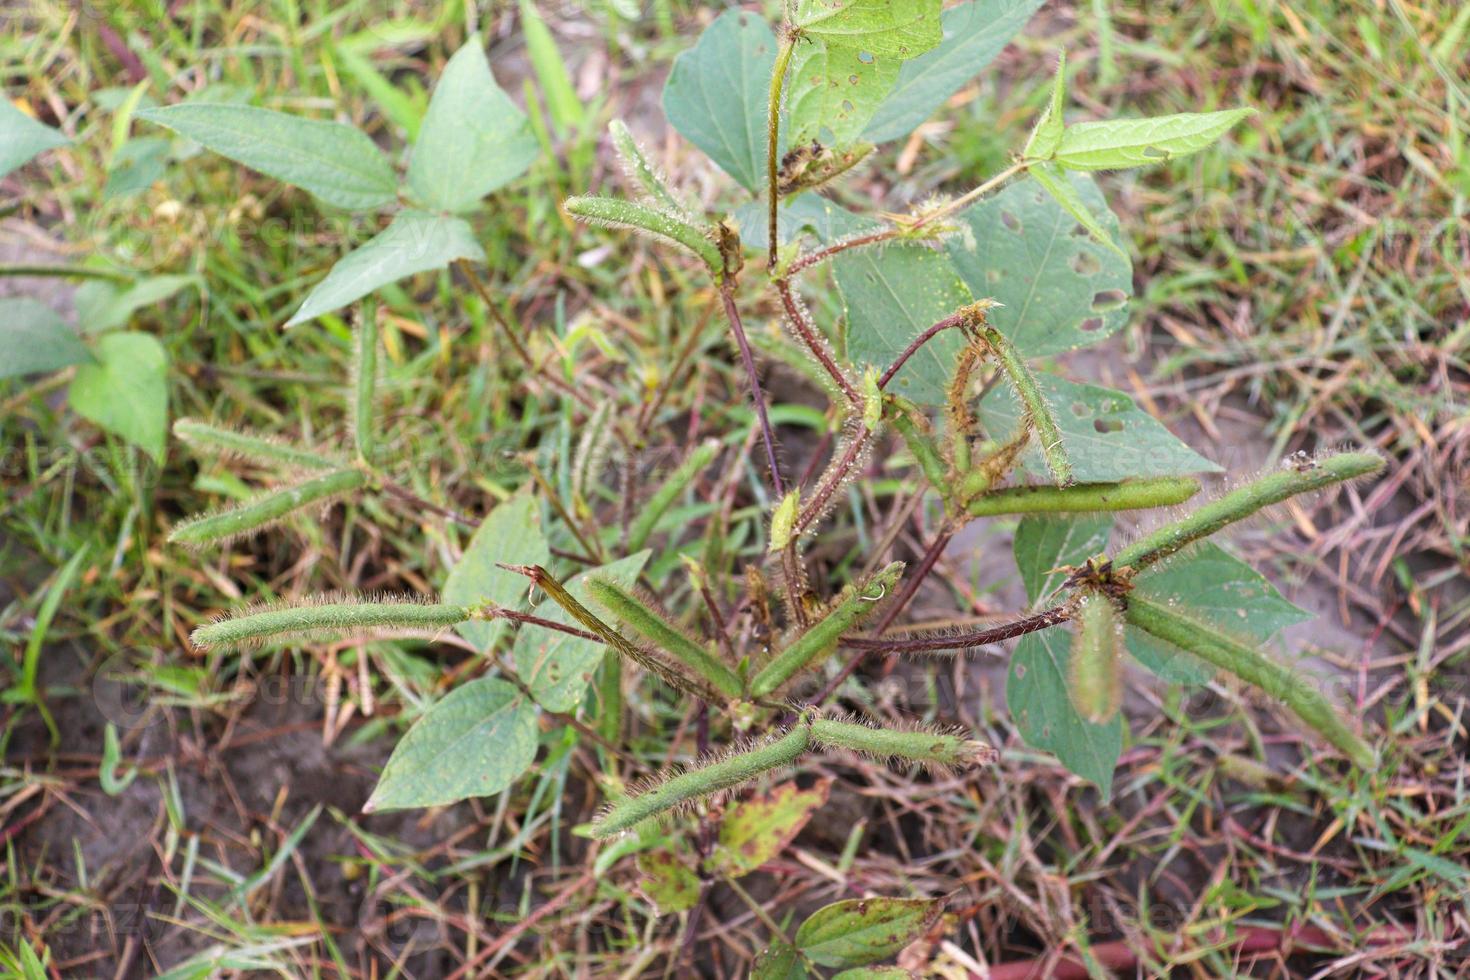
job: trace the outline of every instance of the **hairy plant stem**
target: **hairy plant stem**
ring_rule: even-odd
[[[824,340],[817,333],[816,328],[792,292],[790,282],[784,277],[773,278],[773,283],[780,297],[788,319],[807,350],[829,376],[837,388],[847,399],[854,409],[861,411],[863,407],[863,399],[855,387],[835,361]]]
[[[1031,161],[1022,161],[1014,164],[982,183],[972,190],[924,215],[905,229],[907,234],[911,234],[931,223],[953,214],[961,210],[1001,185],[1012,177],[1029,169]]]
[[[769,88],[767,128],[768,224],[768,267],[773,270],[777,267],[779,247],[778,238],[778,208],[779,198],[778,177],[778,153],[780,114],[784,81],[794,49],[797,36],[789,24],[783,23],[779,30],[779,43]]]
[[[73,278],[100,280],[126,286],[134,283],[134,277],[130,274],[120,271],[88,266],[57,265],[40,263],[0,263],[0,278],[21,276],[28,277]]]
[[[732,285],[728,279],[719,286],[722,305],[728,322],[735,337],[751,392],[766,453],[772,487],[777,497],[783,497],[786,491],[777,461],[773,433],[769,419],[764,396],[747,336],[734,299]]]
[[[943,331],[959,327],[971,322],[975,315],[972,307],[968,306],[938,321],[913,340],[908,346],[880,376],[878,380],[878,388],[885,388],[895,375],[901,370],[908,360],[933,338]]]
[[[814,523],[823,513],[836,490],[842,485],[852,467],[856,463],[872,433],[866,424],[860,423],[846,444],[843,453],[828,470],[824,478],[805,505],[796,521],[794,531],[799,535]]]

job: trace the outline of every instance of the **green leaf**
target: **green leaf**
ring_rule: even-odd
[[[758,955],[752,965],[750,980],[806,980],[808,975],[800,954],[795,948],[782,940],[776,938],[772,945]]]
[[[395,747],[364,810],[368,812],[444,805],[471,797],[489,796],[502,791],[531,766],[537,750],[536,710],[511,683],[496,677],[484,677],[460,685],[424,713]]]
[[[798,0],[793,24],[806,36],[824,41],[827,45],[854,48],[877,58],[887,56],[907,59],[915,57],[939,45],[942,40],[941,0]]]
[[[203,290],[203,279],[196,275],[158,275],[144,278],[125,288],[103,280],[91,280],[79,287],[76,296],[77,316],[82,330],[88,334],[97,334],[125,326],[136,311],[164,300],[187,287]]]
[[[1078,123],[1067,127],[1056,150],[1055,159],[1063,168],[1075,170],[1108,170],[1150,165],[1191,154],[1209,146],[1255,110],[1243,108],[1205,113],[1188,113],[1134,120],[1114,120]]]
[[[959,220],[967,233],[952,237],[946,246],[953,265],[976,297],[991,297],[1003,305],[988,312],[989,321],[1027,357],[1056,353],[1094,343],[1116,332],[1128,321],[1127,298],[1133,289],[1130,259],[1094,241],[1071,214],[1036,184],[1022,181],[1011,184],[962,212]],[[1079,175],[1071,178],[1070,187],[1089,210],[1102,216],[1103,226],[1115,237],[1119,227],[1092,178]]]
[[[902,63],[896,55],[877,55],[854,48],[827,44],[817,40],[798,44],[786,84],[789,125],[787,144],[793,146],[819,141],[828,146],[845,146],[858,139],[880,104],[896,82]]]
[[[432,209],[458,212],[474,206],[480,199],[524,173],[536,157],[540,148],[526,117],[494,81],[479,35],[472,35],[447,64],[436,85],[414,147],[408,171],[408,186],[419,202]]]
[[[535,626],[525,626],[520,629],[513,650],[517,671],[542,706],[552,711],[569,712],[581,704],[597,666],[601,663],[605,649],[602,643]],[[587,593],[585,582],[590,577],[604,578],[626,588],[633,585],[650,555],[648,549],[595,569],[585,571],[564,584],[581,605],[598,608]],[[572,626],[577,626],[561,608],[544,601],[535,613],[549,620]]]
[[[109,165],[107,178],[102,195],[106,201],[142,192],[164,177],[171,140],[163,137],[142,137],[127,140],[115,153]]]
[[[29,297],[0,298],[0,351],[0,378],[51,371],[68,365],[86,363],[94,358],[75,333],[52,309]]]
[[[1066,578],[1066,573],[1057,569],[1063,566],[1076,566],[1106,551],[1113,523],[1112,517],[1105,514],[1080,514],[1076,515],[1027,515],[1018,525],[1013,540],[1013,552],[1029,601],[1034,605],[1055,591]]]
[[[913,974],[908,970],[898,967],[859,967],[841,971],[832,977],[832,980],[911,980]]]
[[[1028,159],[1045,159],[1050,157],[1059,146],[1064,130],[1066,60],[1064,52],[1060,58],[1054,77],[1050,100],[1037,122],[1021,154]]]
[[[971,0],[945,11],[942,16],[943,41],[935,48],[902,64],[897,81],[864,130],[863,138],[876,143],[898,139],[913,131],[994,59],[1026,24],[1044,0]]]
[[[445,267],[459,258],[484,263],[485,256],[469,225],[463,219],[413,210],[406,210],[395,215],[389,227],[337,262],[324,280],[315,287],[285,326],[292,326],[344,306],[384,285],[416,273]]]
[[[818,965],[833,967],[862,966],[894,955],[921,936],[937,919],[943,909],[940,901],[919,899],[864,898],[840,901],[826,906],[812,914],[800,927],[795,938],[795,945]]]
[[[1012,656],[1006,688],[1007,707],[1023,739],[1031,746],[1054,754],[1067,769],[1097,785],[1107,799],[1111,793],[1112,775],[1122,748],[1123,722],[1121,712],[1104,724],[1089,722],[1078,713],[1068,689],[1072,634],[1063,628],[1052,628],[1022,636]]]
[[[769,85],[775,62],[776,40],[769,26],[761,17],[739,10],[730,10],[718,17],[701,35],[695,46],[676,57],[665,85],[662,99],[665,116],[675,129],[748,190],[756,191],[764,185],[766,174],[766,130]]]
[[[527,600],[527,581],[524,576],[497,567],[497,563],[546,565],[551,555],[541,526],[541,516],[535,498],[528,493],[522,492],[495,507],[475,532],[468,546],[449,574],[442,591],[442,601],[456,605],[477,606],[487,602],[513,610],[523,609]],[[505,619],[472,620],[455,627],[461,636],[483,653],[488,651],[511,626]]]
[[[880,227],[877,222],[848,210],[816,193],[805,193],[782,201],[778,208],[777,238],[784,245],[809,231],[819,243],[825,244]],[[748,201],[735,209],[734,218],[739,227],[742,245],[747,249],[763,253],[768,249],[766,208],[762,201]]]
[[[659,848],[638,855],[636,865],[643,876],[638,883],[638,889],[655,906],[658,916],[688,910],[696,904],[700,890],[700,881],[688,862],[671,848]]]
[[[1027,172],[1048,194],[1090,234],[1095,241],[1109,249],[1131,266],[1127,253],[1114,241],[1109,231],[1092,211],[1065,172],[1050,161],[1034,163]],[[1105,209],[1104,214],[1113,219],[1110,209]]]
[[[1202,542],[1137,576],[1132,584],[1138,596],[1175,609],[1197,622],[1206,623],[1224,634],[1248,645],[1263,646],[1284,627],[1313,618],[1311,614],[1282,597],[1272,584],[1252,568],[1211,542]],[[1124,640],[1131,654],[1168,682],[1203,684],[1214,676],[1215,669],[1184,650],[1132,626],[1126,626]]]
[[[1135,477],[1171,476],[1204,472],[1218,472],[1220,468],[1191,449],[1156,420],[1138,408],[1128,395],[1108,388],[1071,382],[1046,372],[1035,375],[1043,398],[1052,408],[1077,482],[1113,482]],[[1006,438],[1017,430],[1021,416],[1016,398],[1007,386],[999,386],[979,402],[979,415],[986,432],[994,438]],[[1034,444],[1022,452],[1021,463],[1026,470],[1041,477],[1048,472]]]
[[[95,348],[97,363],[79,364],[69,390],[69,402],[74,411],[103,428],[139,446],[161,465],[164,458],[167,420],[166,352],[156,339],[146,334],[130,332],[108,334],[100,339]]]
[[[315,120],[246,105],[188,103],[138,112],[139,117],[165,127],[247,167],[303,189],[327,204],[350,210],[374,209],[394,202],[398,185],[392,167],[369,137],[353,127],[335,122]]]
[[[809,821],[814,812],[826,803],[831,785],[831,780],[823,780],[807,790],[799,790],[795,783],[785,783],[764,795],[751,797],[728,810],[721,823],[718,846],[712,858],[713,866],[724,874],[737,877],[754,871],[775,858]]]
[[[0,178],[5,176],[43,152],[64,145],[69,141],[60,131],[45,125],[25,114],[6,97],[0,95]]]
[[[854,250],[840,254],[833,261],[833,270],[847,313],[847,352],[849,361],[886,368],[920,333],[974,299],[945,254],[917,245],[898,245],[879,250]],[[942,404],[958,353],[965,341],[956,330],[938,334],[913,356],[891,382],[890,390],[923,404]]]

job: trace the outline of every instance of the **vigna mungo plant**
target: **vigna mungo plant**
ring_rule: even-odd
[[[1374,474],[1382,462],[1369,451],[1296,458],[1200,505],[1198,474],[1219,470],[1117,391],[1060,378],[1048,359],[1121,330],[1133,273],[1116,224],[1089,173],[1150,165],[1204,150],[1251,113],[1242,109],[1151,118],[1067,123],[1065,59],[1045,93],[1037,122],[1008,165],[962,194],[921,200],[905,211],[863,215],[840,206],[844,178],[880,158],[874,147],[908,135],[1023,28],[1040,0],[1000,5],[972,0],[942,11],[939,0],[794,0],[776,26],[742,9],[722,13],[674,63],[662,100],[669,122],[747,192],[745,203],[715,217],[694,206],[649,160],[625,124],[611,122],[609,138],[634,196],[573,196],[563,209],[584,222],[648,235],[701,270],[751,405],[750,425],[698,444],[639,501],[624,529],[598,523],[597,472],[608,454],[635,452],[637,406],[601,403],[538,368],[510,323],[497,323],[526,370],[571,402],[583,430],[570,470],[571,499],[537,468],[480,522],[436,598],[336,596],[231,614],[194,632],[198,646],[455,633],[486,658],[484,675],[459,685],[423,711],[388,761],[368,809],[439,805],[502,791],[534,764],[543,717],[593,742],[608,763],[608,805],[587,831],[601,839],[658,826],[653,819],[695,805],[714,815],[719,795],[829,749],[936,767],[966,767],[995,757],[968,732],[878,727],[827,707],[854,669],[872,655],[956,655],[1015,639],[1006,698],[1019,734],[1107,792],[1123,740],[1122,676],[1130,658],[1171,683],[1199,684],[1225,673],[1262,690],[1356,767],[1373,769],[1376,754],[1311,679],[1270,652],[1279,629],[1306,616],[1253,570],[1208,539],[1284,500]],[[249,502],[177,525],[172,539],[198,548],[222,543],[345,495],[384,493],[452,526],[461,515],[419,499],[395,482],[377,439],[378,315],[369,299],[354,320],[353,444],[333,454],[184,419],[174,432],[195,447],[269,463],[293,478]],[[958,530],[979,519],[1015,521],[1014,559],[1033,608],[985,629],[890,633]],[[826,597],[816,592],[809,553],[879,449],[922,490],[937,530],[909,564],[874,555]],[[711,736],[731,746],[634,785],[623,779],[631,670],[653,676],[671,693],[711,707]],[[691,547],[671,517],[704,472],[749,435],[759,443],[763,545],[741,551],[727,508]],[[780,362],[826,392],[830,430],[817,465],[785,466],[760,365]],[[1114,513],[1157,510],[1168,515],[1126,543],[1111,547]],[[485,257],[473,240],[447,258],[499,316],[472,265]],[[475,42],[453,60],[428,109],[431,119],[457,62],[485,58]],[[819,318],[807,304],[812,296],[840,298],[841,315]],[[772,310],[785,331],[746,328]],[[434,205],[431,176],[409,186]],[[441,203],[423,221],[459,220]],[[339,290],[329,297],[338,307],[361,298]]]

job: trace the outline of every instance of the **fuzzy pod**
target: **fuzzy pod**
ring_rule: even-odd
[[[607,126],[612,143],[628,174],[643,190],[656,206],[684,219],[694,220],[687,208],[677,200],[666,184],[663,178],[650,163],[625,123],[619,119],[615,119]]]
[[[1017,395],[1034,428],[1043,458],[1057,485],[1066,486],[1073,483],[1072,469],[1062,441],[1061,432],[1049,405],[1045,401],[1025,359],[1006,337],[993,327],[986,327],[983,332],[986,343],[990,346]]]
[[[606,838],[630,829],[640,823],[696,799],[730,789],[771,770],[794,763],[806,750],[810,739],[810,729],[804,721],[799,721],[793,728],[768,742],[746,751],[740,751],[673,776],[642,792],[614,803],[593,823],[592,834],[599,838]]]
[[[1183,519],[1160,528],[1119,552],[1113,559],[1114,567],[1144,568],[1221,529],[1291,497],[1377,472],[1384,464],[1382,458],[1373,453],[1347,452],[1313,461],[1305,468],[1287,465],[1200,507]]]
[[[341,466],[343,462],[258,434],[211,425],[193,419],[181,418],[174,423],[172,430],[175,436],[192,447],[210,451],[223,456],[231,456],[302,469],[327,469]]]
[[[974,517],[1009,514],[1117,511],[1170,506],[1187,500],[1200,490],[1199,481],[1188,477],[1164,477],[1105,483],[1074,484],[1064,487],[1046,485],[1003,488],[972,499],[966,505],[967,512]]]
[[[585,196],[568,198],[563,204],[568,213],[591,222],[643,231],[682,246],[690,251],[703,261],[717,281],[723,280],[724,259],[718,247],[704,231],[688,223],[677,216],[648,206],[612,198]]]
[[[950,492],[949,476],[946,465],[931,435],[921,429],[920,424],[915,421],[915,417],[922,418],[915,406],[898,396],[888,395],[888,400],[896,409],[891,418],[892,424],[917,462],[926,479],[937,492],[947,498]]]
[[[348,633],[357,631],[390,628],[431,630],[450,627],[471,619],[471,609],[456,605],[419,603],[412,601],[322,602],[263,610],[223,619],[195,630],[190,638],[193,645],[201,649],[245,644],[279,636]]]
[[[1130,596],[1125,617],[1129,624],[1192,653],[1209,663],[1242,679],[1282,702],[1305,723],[1341,751],[1358,767],[1371,771],[1377,768],[1377,758],[1372,748],[1350,728],[1348,721],[1325,698],[1310,676],[1294,670],[1204,624],[1181,615],[1164,605],[1135,596]]]
[[[175,527],[168,538],[171,542],[198,545],[232,538],[253,532],[291,513],[365,486],[368,481],[367,475],[360,470],[347,468],[327,473],[296,484],[273,490],[239,506],[189,520]]]
[[[877,727],[857,722],[832,719],[817,719],[811,723],[813,742],[823,746],[845,749],[884,760],[896,758],[939,767],[970,767],[994,761],[994,750],[980,742],[951,733],[921,730],[900,730]]]
[[[1122,695],[1122,642],[1117,611],[1108,597],[1095,592],[1082,595],[1074,617],[1076,626],[1071,651],[1069,690],[1075,707],[1086,720],[1095,723],[1103,723],[1113,717],[1120,708]]]
[[[859,588],[850,586],[845,589],[827,615],[815,623],[764,666],[751,681],[751,693],[758,698],[769,695],[833,648],[843,634],[869,615],[877,607],[877,601],[896,585],[904,568],[903,562],[894,562],[875,574]]]
[[[628,552],[636,552],[642,548],[659,520],[698,475],[713,462],[719,452],[719,443],[715,440],[707,440],[695,449],[658,487],[639,512],[629,527]]]
[[[743,686],[732,670],[712,655],[710,651],[680,631],[632,593],[604,578],[592,577],[585,582],[588,594],[629,629],[697,673],[719,692],[733,699],[742,697]]]

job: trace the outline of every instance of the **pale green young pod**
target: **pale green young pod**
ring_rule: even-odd
[[[201,649],[239,645],[284,636],[338,634],[387,629],[434,630],[450,627],[471,619],[472,611],[464,606],[400,601],[345,602],[317,602],[260,611],[227,618],[195,630],[191,636],[192,644]]]
[[[871,432],[876,432],[881,424],[883,416],[883,393],[879,383],[880,374],[876,367],[870,366],[864,370],[861,391],[863,402],[863,423]]]
[[[1384,464],[1382,458],[1373,453],[1347,452],[1295,465],[1289,462],[1281,468],[1200,507],[1183,519],[1158,529],[1120,552],[1113,559],[1114,567],[1143,568],[1231,524],[1249,517],[1263,509],[1297,495],[1377,472]]]
[[[881,759],[899,759],[939,767],[968,767],[993,762],[997,756],[994,750],[980,742],[951,733],[919,730],[900,730],[876,727],[856,722],[831,719],[818,719],[812,722],[812,741],[820,745],[850,750]]]
[[[922,418],[918,409],[906,400],[894,395],[886,396],[896,410],[891,417],[893,426],[915,458],[926,479],[943,497],[948,497],[950,490],[947,467],[932,436],[921,428],[915,418]]]
[[[768,550],[773,553],[784,551],[791,544],[800,507],[800,489],[793,488],[785,495],[772,512]]]
[[[1071,698],[1082,717],[1091,722],[1102,723],[1112,718],[1120,709],[1122,693],[1122,642],[1117,611],[1108,597],[1096,592],[1089,592],[1082,596],[1074,617],[1075,629],[1071,651],[1069,687]]]
[[[694,800],[735,787],[766,772],[794,763],[807,749],[811,731],[803,718],[790,730],[758,747],[734,753],[667,779],[647,790],[614,803],[593,823],[592,834],[599,838],[606,838],[630,829],[642,822]]]
[[[1009,514],[1115,511],[1152,508],[1178,504],[1192,497],[1200,488],[1199,481],[1188,477],[1164,477],[1105,483],[1074,484],[1064,487],[1046,485],[1011,487],[993,491],[970,500],[965,507],[973,518]]]
[[[377,304],[371,297],[364,301],[354,339],[355,344],[352,425],[358,460],[365,464],[371,462],[375,446],[375,402],[377,375],[378,335]]]
[[[983,332],[986,343],[990,346],[1032,423],[1043,458],[1056,483],[1062,487],[1073,483],[1072,468],[1063,443],[1059,427],[1051,410],[1041,393],[1035,377],[1021,354],[1006,337],[993,327],[986,327]]]
[[[703,261],[718,282],[723,278],[724,260],[716,243],[702,230],[668,213],[643,205],[614,198],[579,196],[567,199],[563,204],[568,213],[595,223],[640,230],[683,246]]]
[[[756,698],[769,695],[830,651],[842,635],[870,615],[878,603],[898,582],[904,567],[902,562],[894,562],[875,574],[860,587],[849,586],[843,590],[829,613],[806,630],[757,673],[751,682],[751,692]]]
[[[213,452],[221,456],[229,456],[302,469],[324,469],[342,466],[342,461],[278,441],[268,436],[210,425],[193,419],[181,418],[173,424],[173,434],[192,447]]]
[[[176,526],[169,535],[170,542],[198,545],[231,539],[257,531],[287,515],[365,486],[369,478],[361,470],[347,468],[327,473],[296,484],[275,489],[239,506],[194,518]]]
[[[632,593],[605,578],[591,577],[586,582],[587,594],[634,633],[661,649],[697,673],[722,694],[731,699],[742,697],[743,686],[732,670],[712,655],[710,651],[683,633]]]
[[[715,440],[706,440],[692,452],[661,484],[638,513],[629,528],[628,551],[633,552],[642,548],[659,520],[698,475],[713,462],[719,452],[719,443]]]
[[[1217,629],[1184,616],[1166,606],[1132,595],[1124,617],[1129,624],[1196,655],[1201,659],[1254,685],[1286,705],[1308,726],[1345,754],[1356,766],[1371,771],[1377,767],[1377,758],[1372,748],[1353,731],[1348,722],[1327,700],[1309,675],[1300,673],[1221,633]]]
[[[684,219],[694,220],[686,208],[671,192],[663,179],[649,162],[638,143],[622,120],[614,119],[609,125],[608,129],[613,145],[630,176],[639,184],[656,206]]]

